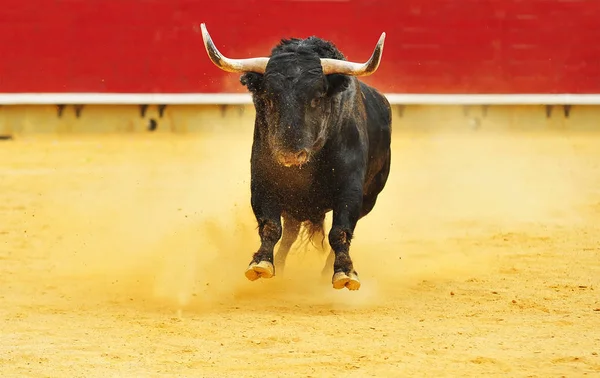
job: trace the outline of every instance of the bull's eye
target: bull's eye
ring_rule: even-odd
[[[312,108],[316,108],[320,103],[321,98],[320,97],[316,97],[311,100],[311,106]]]

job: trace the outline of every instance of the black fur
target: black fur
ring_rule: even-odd
[[[333,221],[328,240],[335,254],[334,271],[349,274],[355,271],[349,255],[350,244],[357,221],[371,211],[388,178],[391,160],[391,108],[382,94],[353,77],[336,74],[324,76],[319,58],[345,59],[344,55],[330,42],[314,37],[283,40],[273,49],[265,75],[251,72],[241,75],[241,82],[252,93],[256,114],[251,160],[251,204],[259,225],[260,247],[253,257],[253,262],[274,261],[274,246],[281,238],[281,244],[275,264],[276,269],[282,269],[289,249],[298,236],[301,223],[307,224],[312,234],[323,233],[323,221],[327,212],[333,211]],[[294,152],[308,150],[309,161],[303,165],[286,167],[277,162],[277,154]]]

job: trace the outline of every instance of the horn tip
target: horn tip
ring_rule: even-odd
[[[206,27],[205,23],[201,23],[201,32],[205,46],[206,47],[208,48],[207,44],[211,42],[212,40],[208,31]]]

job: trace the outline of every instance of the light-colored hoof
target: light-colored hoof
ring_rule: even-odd
[[[254,281],[260,278],[270,278],[274,276],[274,269],[273,264],[267,261],[261,261],[258,263],[251,263],[245,273],[245,275],[250,281]]]
[[[361,285],[357,274],[353,272],[348,275],[343,272],[338,272],[333,275],[332,282],[334,289],[342,289],[345,287],[352,291],[359,289]]]

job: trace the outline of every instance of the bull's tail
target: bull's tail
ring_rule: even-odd
[[[298,249],[303,249],[306,251],[308,248],[309,244],[311,244],[322,252],[325,252],[326,248],[326,242],[324,223],[324,219],[317,222],[307,221],[303,222],[300,232],[299,239]]]

